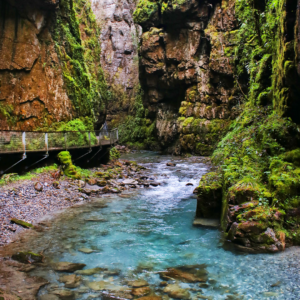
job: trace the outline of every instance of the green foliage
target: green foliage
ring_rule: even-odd
[[[114,147],[110,149],[110,159],[112,160],[116,160],[120,158],[120,152]]]
[[[0,102],[0,120],[1,118],[6,120],[8,124],[13,125],[15,124],[17,118],[14,115],[14,109],[13,105]]]
[[[153,147],[155,144],[155,121],[152,122],[151,120],[146,118],[146,111],[144,108],[142,100],[143,98],[143,93],[142,88],[138,87],[139,91],[136,96],[134,104],[131,110],[129,115],[125,119],[124,123],[120,124],[119,129],[119,142],[122,144],[126,144],[142,149]]]
[[[5,174],[1,177],[0,182],[0,186],[8,184],[12,182],[23,180],[30,180],[35,178],[38,177],[39,174],[46,172],[52,171],[56,171],[57,170],[57,166],[58,165],[54,164],[53,165],[35,169],[23,175],[19,175],[16,173]]]
[[[150,0],[152,1],[146,0],[139,0],[138,4],[135,11],[134,12],[133,16],[134,20],[135,23],[139,24],[143,24],[152,18],[155,13],[159,10],[159,5],[156,1]]]

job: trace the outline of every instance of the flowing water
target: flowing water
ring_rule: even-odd
[[[208,273],[208,288],[202,288],[201,293],[214,299],[300,299],[300,268],[299,264],[300,248],[292,248],[283,253],[250,255],[224,250],[221,231],[214,229],[192,227],[196,206],[196,199],[192,192],[201,177],[209,168],[196,157],[186,158],[173,158],[169,156],[159,156],[154,153],[143,152],[138,154],[125,156],[132,159],[148,168],[150,176],[155,180],[161,182],[160,186],[136,190],[126,197],[114,196],[104,198],[107,207],[101,201],[76,208],[70,209],[54,222],[49,231],[32,243],[32,249],[37,251],[45,249],[45,255],[54,261],[67,261],[87,264],[85,269],[101,267],[116,271],[106,275],[101,273],[90,276],[83,276],[84,283],[76,289],[77,293],[76,299],[101,299],[100,294],[88,288],[88,281],[105,281],[117,286],[123,286],[126,279],[142,278],[148,281],[156,294],[163,294],[160,282],[159,272],[169,267],[206,264]],[[47,268],[32,273],[45,277],[52,283],[52,287],[63,286],[58,280],[61,275]],[[197,299],[197,294],[200,290],[198,284],[181,283],[181,287],[189,289],[193,299]],[[83,247],[94,249],[94,253],[88,254],[77,251]],[[176,167],[166,167],[168,161],[176,162]],[[40,294],[46,293],[51,289],[51,285],[42,290]],[[191,182],[195,186],[185,186]],[[96,218],[98,222],[92,220]]]

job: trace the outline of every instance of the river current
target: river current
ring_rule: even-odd
[[[227,250],[223,246],[222,234],[218,229],[192,227],[196,206],[196,199],[193,191],[202,175],[208,171],[208,167],[198,157],[180,158],[158,155],[149,151],[124,156],[123,158],[135,160],[147,168],[149,177],[162,184],[157,187],[138,189],[126,194],[103,197],[101,201],[69,209],[54,221],[50,229],[32,243],[32,250],[39,251],[44,250],[45,255],[53,262],[66,261],[86,264],[85,269],[100,267],[115,271],[107,275],[101,273],[83,277],[83,284],[76,288],[76,299],[102,299],[100,293],[90,289],[88,283],[92,281],[107,281],[112,285],[123,286],[126,279],[145,279],[159,296],[164,294],[159,286],[160,282],[159,272],[170,267],[205,264],[208,272],[208,287],[202,288],[201,295],[211,297],[207,299],[300,299],[300,248],[292,247],[283,253],[273,254],[245,254]],[[47,267],[31,273],[46,278],[52,283],[41,290],[40,295],[48,293],[51,288],[64,287],[58,280],[61,275]],[[200,289],[198,284],[180,283],[181,287],[188,289],[192,295],[191,299],[196,299]],[[78,251],[82,248],[88,248],[95,251],[89,254]],[[176,163],[176,167],[167,167],[166,163],[171,161]],[[190,182],[194,186],[185,186]]]

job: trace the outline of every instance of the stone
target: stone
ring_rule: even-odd
[[[88,282],[87,285],[89,288],[95,291],[108,290],[111,286],[111,284],[107,282],[103,281],[95,281],[91,282]]]
[[[146,286],[143,287],[135,288],[131,291],[131,294],[137,297],[140,297],[148,295],[151,291],[150,287]]]
[[[75,271],[75,274],[89,276],[93,275],[98,274],[106,270],[106,269],[101,268],[99,267],[100,268],[95,268],[83,270],[79,270]]]
[[[53,290],[51,293],[58,296],[60,298],[58,299],[65,300],[70,300],[75,299],[75,293],[73,291],[65,289],[56,289],[58,290]]]
[[[191,183],[187,183],[186,186],[193,186],[195,184]]]
[[[177,284],[170,284],[166,286],[163,291],[168,294],[171,298],[177,299],[181,299],[185,300],[186,299],[190,299],[190,293],[186,290],[182,288]]]
[[[193,221],[193,225],[195,226],[204,227],[209,227],[216,228],[220,226],[220,221],[217,219],[198,218],[197,218]]]
[[[40,300],[58,300],[61,299],[56,296],[57,295],[50,294],[45,294],[40,296]]]
[[[169,162],[165,165],[172,167],[175,167],[177,165],[174,163]]]
[[[39,263],[43,261],[43,255],[35,253],[27,251],[29,252],[19,252],[15,254],[12,255],[12,259],[26,264]]]
[[[60,187],[59,186],[59,182],[58,181],[54,181],[53,184],[52,184],[54,188],[59,189]]]
[[[209,288],[209,285],[206,283],[200,283],[197,285],[201,288]]]
[[[136,298],[139,300],[163,300],[163,298],[159,296],[144,296],[146,297]]]
[[[52,267],[55,271],[64,272],[75,272],[75,271],[83,269],[86,265],[82,263],[78,263],[64,262],[53,263]]]
[[[160,185],[160,183],[159,182],[151,181],[148,183],[152,186],[156,187]]]
[[[277,281],[277,282],[271,285],[271,287],[276,287],[281,285],[281,281]]]
[[[270,298],[268,297],[273,297],[271,298],[276,297],[274,298],[278,297],[278,293],[274,292],[265,292],[264,291],[263,296]]]
[[[66,288],[75,288],[79,286],[81,282],[81,277],[79,276],[74,275],[76,274],[73,274],[69,275],[65,275],[59,278],[59,282],[60,282],[64,283]]]
[[[159,285],[162,287],[164,287],[168,285],[167,281],[162,281],[162,283],[161,281]]]
[[[166,272],[162,272],[160,273],[160,277],[165,280],[173,279],[178,280],[183,282],[192,283],[202,282],[206,282],[207,278],[205,277],[207,276],[199,277],[196,275],[189,272],[173,268],[169,268]]]
[[[86,184],[85,181],[81,180],[79,180],[78,183],[78,187],[80,188],[84,188]]]
[[[90,254],[96,251],[89,248],[84,248],[86,247],[82,248],[81,248],[77,250],[86,254]]]
[[[43,186],[40,182],[36,182],[34,186],[35,190],[39,191],[43,191]]]
[[[125,185],[137,185],[138,183],[136,180],[132,179],[126,179],[122,181],[122,184]]]
[[[145,286],[149,286],[149,283],[145,280],[141,279],[137,279],[139,280],[136,280],[128,282],[128,285],[134,288],[145,287]]]
[[[11,218],[11,223],[13,223],[21,226],[25,228],[34,228],[34,225],[31,224],[27,222],[14,218],[12,220]]]

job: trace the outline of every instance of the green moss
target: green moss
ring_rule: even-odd
[[[57,165],[55,164],[53,165],[35,169],[29,172],[24,175],[19,175],[16,173],[12,173],[3,175],[0,180],[0,186],[5,185],[9,183],[18,181],[23,180],[30,180],[35,178],[38,177],[39,174],[46,172],[52,171],[56,171],[57,169]]]
[[[159,8],[159,6],[157,2],[155,1],[143,0],[139,0],[138,4],[134,12],[133,16],[134,22],[141,25],[146,23],[148,21],[158,12]]]
[[[81,175],[80,173],[74,165],[73,165],[70,153],[67,151],[61,151],[57,156],[59,160],[63,167],[63,171],[66,176],[75,179],[81,179]]]
[[[116,160],[120,158],[120,152],[114,147],[110,149],[110,159],[112,160]]]
[[[93,14],[89,0],[85,1],[81,0],[64,0],[59,2],[56,18],[56,23],[53,29],[53,37],[56,43],[56,50],[61,62],[65,84],[66,84],[68,95],[73,104],[73,108],[77,116],[85,116],[90,117],[93,123],[97,121],[100,113],[104,110],[104,105],[109,97],[103,71],[100,65],[100,54],[101,50],[97,38],[100,33]],[[94,33],[84,36],[80,29],[85,32]]]
[[[12,259],[18,261],[22,263],[28,264],[35,263],[41,263],[43,260],[43,255],[28,251],[29,252],[19,252],[15,254],[12,255]]]
[[[143,105],[143,92],[139,85],[138,87],[137,87],[138,91],[135,98],[133,107],[131,109],[128,116],[125,118],[124,122],[119,125],[119,134],[120,138],[119,142],[122,144],[126,144],[132,147],[140,149],[154,149],[157,147],[156,140],[156,135],[155,120],[147,119],[146,111]]]
[[[15,218],[14,218],[10,220],[12,221],[11,222],[21,226],[25,228],[33,228],[35,227],[31,224],[21,220],[19,220]]]

